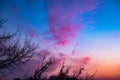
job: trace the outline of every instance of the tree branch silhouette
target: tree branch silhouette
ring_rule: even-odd
[[[19,67],[19,66],[25,63],[30,60],[33,55],[34,52],[37,47],[38,46],[34,44],[31,39],[27,37],[24,39],[20,39],[21,34],[20,36],[19,33],[20,32],[13,33],[9,33],[5,31],[0,31],[0,71],[1,73],[5,73],[11,71],[15,71],[13,70]],[[6,21],[3,19],[1,19],[0,22],[0,28],[1,30],[5,27],[3,25]]]

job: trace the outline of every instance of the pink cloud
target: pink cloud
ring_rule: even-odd
[[[52,1],[46,0],[49,3],[45,6],[47,6],[48,16],[48,21],[50,33],[52,34],[52,36],[57,44],[64,45],[65,45],[73,40],[74,40],[77,35],[77,33],[83,29],[84,25],[87,25],[83,23],[82,24],[83,18],[84,20],[83,14],[87,12],[90,12],[95,9],[98,3],[98,0],[84,0],[86,1],[82,0],[50,0]],[[79,24],[76,20],[76,16],[79,21]],[[92,22],[93,24],[93,22],[90,18],[90,23]]]
[[[83,65],[84,64],[87,64],[90,60],[92,58],[88,57],[84,57],[82,60]]]

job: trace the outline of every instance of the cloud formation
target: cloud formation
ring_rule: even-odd
[[[56,43],[61,45],[65,45],[71,41],[74,40],[77,35],[77,33],[83,29],[86,24],[84,23],[84,19],[83,15],[90,12],[96,8],[98,4],[99,1],[97,0],[46,0],[46,6],[48,14],[48,23],[50,32]],[[92,18],[88,19],[89,23],[93,23]]]

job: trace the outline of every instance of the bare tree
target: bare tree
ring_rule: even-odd
[[[5,73],[11,71],[12,71],[18,67],[22,64],[25,63],[30,60],[34,52],[37,47],[38,46],[34,44],[31,40],[31,38],[28,38],[28,37],[20,39],[20,36],[18,32],[14,33],[10,33],[3,30],[4,26],[2,25],[6,22],[4,21],[6,20],[2,19],[0,21],[0,73]]]

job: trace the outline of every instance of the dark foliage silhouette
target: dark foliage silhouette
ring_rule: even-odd
[[[34,72],[33,76],[27,77],[23,79],[18,79],[20,78],[13,79],[16,80],[95,80],[94,75],[95,77],[96,71],[95,73],[91,75],[87,74],[86,76],[81,76],[81,75],[84,70],[83,66],[82,68],[81,66],[80,69],[79,68],[78,73],[74,74],[72,75],[74,76],[71,76],[69,75],[70,67],[65,67],[64,63],[66,62],[63,62],[60,70],[58,74],[59,75],[53,75],[48,78],[41,78],[41,76],[51,65],[52,63],[53,65],[53,61],[54,62],[52,58],[48,59],[47,58],[46,62],[44,57],[42,65],[41,64],[40,68],[36,69],[35,74]]]
[[[35,44],[34,46],[34,44],[29,37],[24,38],[26,39],[21,39],[24,41],[19,41],[21,40],[20,38],[20,34],[18,32],[14,33],[6,32],[6,30],[4,26],[3,25],[6,21],[4,19],[0,19],[0,74],[4,74],[4,73],[6,74],[12,71],[13,71],[19,67],[24,63],[25,63],[30,60],[34,52],[37,47]]]
[[[92,75],[88,75],[84,77],[80,75],[83,73],[81,72],[85,69],[82,67],[81,66],[78,72],[76,76],[75,73],[73,76],[69,76],[68,74],[70,70],[70,67],[67,67],[65,70],[64,61],[60,70],[59,75],[54,76],[56,75],[50,77],[48,80],[96,80],[94,79],[95,73]]]

